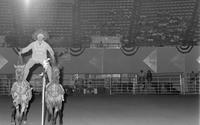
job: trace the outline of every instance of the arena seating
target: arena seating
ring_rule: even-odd
[[[37,4],[37,6],[34,6],[28,10],[31,10],[29,11],[30,15],[27,16],[26,11],[23,11],[22,21],[23,27],[25,33],[30,33],[32,28],[44,28],[53,36],[71,36],[72,28],[72,3],[54,2],[49,2],[51,1],[41,4]]]
[[[195,39],[196,37],[197,41],[200,41],[200,7],[198,9],[198,22],[195,34]],[[199,0],[199,4],[200,6],[200,1]],[[197,44],[199,44],[198,42]]]
[[[20,3],[18,5],[14,5],[10,2],[6,0],[0,0],[0,5],[1,9],[0,14],[0,35],[7,35],[11,32],[16,32],[16,27],[24,35],[30,36],[35,29],[42,28],[48,31],[52,37],[58,38],[61,37],[60,42],[52,41],[55,46],[64,45],[64,42],[72,40],[72,37],[79,37],[78,41],[73,41],[81,44],[85,42],[85,37],[91,37],[92,35],[109,36],[119,36],[128,37],[133,36],[132,41],[128,41],[140,46],[148,46],[171,45],[181,44],[179,41],[183,35],[182,35],[186,28],[192,24],[192,18],[195,12],[195,7],[199,1],[197,0],[67,0],[58,0],[60,1],[46,0],[42,1],[36,0],[32,1],[31,5],[38,5],[27,8]],[[194,41],[194,45],[200,39],[200,20],[199,23],[190,28],[195,30]],[[162,18],[168,19],[163,22]],[[198,14],[196,16],[200,13],[198,8]],[[172,24],[173,21],[177,23]],[[173,34],[178,31],[176,35]],[[17,20],[16,25],[14,22]]]
[[[195,12],[195,7],[197,3],[196,0],[176,0],[172,1],[166,0],[152,0],[128,1],[130,0],[122,1],[118,0],[117,2],[112,0],[102,1],[95,0],[95,1],[88,0],[86,1],[80,1],[80,29],[82,35],[91,35],[112,36],[119,35],[126,36],[130,35],[129,33],[131,24],[132,22],[132,36],[135,38],[132,38],[135,45],[144,46],[174,45],[181,44],[184,34],[185,30],[193,23],[192,18]],[[167,25],[162,27],[154,27],[158,24],[160,25]],[[166,39],[156,38],[154,37],[166,37]],[[147,25],[140,25],[140,23],[144,23]],[[141,33],[144,36],[140,36]],[[199,30],[197,28],[194,30]],[[195,26],[191,28],[195,29],[194,28]],[[165,31],[161,30],[165,29]],[[160,35],[162,32],[162,36]]]
[[[134,0],[116,0],[118,1],[112,0],[86,0],[84,1],[80,1],[80,25],[81,33],[84,35],[92,35],[111,36],[116,36],[117,34],[126,35],[128,34],[128,32],[130,24],[130,20],[132,13],[134,4]]]
[[[5,0],[0,0],[0,28],[1,26],[0,31],[0,35],[6,35],[9,31],[13,31],[13,17],[12,12],[10,8],[11,7],[9,3],[9,1]]]
[[[0,14],[0,25],[1,27],[0,31],[0,35],[3,35],[10,36],[11,40],[14,39],[17,34],[20,34],[21,43],[19,44],[24,44],[23,41],[26,41],[26,45],[28,44],[27,37],[31,37],[31,35],[35,30],[40,28],[46,30],[52,38],[57,37],[65,37],[65,40],[71,40],[72,35],[73,5],[73,1],[68,0],[70,1],[61,0],[57,1],[47,0],[41,1],[37,0],[31,1],[29,7],[26,7],[23,2],[24,1],[15,0],[17,1],[10,2],[6,0],[0,0],[0,5],[1,9]],[[58,42],[57,44],[55,41],[50,44],[55,44],[55,46],[63,46]]]
[[[172,1],[168,0],[142,0],[140,3],[140,12],[139,21],[140,29],[136,33],[140,35],[137,35],[136,39],[137,45],[142,45],[149,46],[147,45],[153,46],[162,45],[160,46],[167,45],[173,45],[182,44],[178,42],[185,38],[182,37],[185,35],[183,35],[187,28],[193,23],[192,20],[195,10],[196,0],[176,0]]]
[[[30,8],[29,8],[28,12],[26,11],[21,10],[22,14],[22,25],[24,34],[32,34],[35,29],[40,28],[47,30],[50,36],[53,37],[61,37],[65,36],[67,38],[71,38],[72,34],[72,19],[73,11],[72,13],[73,3],[67,2],[63,1],[65,0],[60,0],[58,1],[45,1],[41,3],[40,1],[36,1],[37,6],[33,6]],[[56,41],[55,41],[50,44],[53,44],[57,46],[61,43],[57,44],[56,45]]]

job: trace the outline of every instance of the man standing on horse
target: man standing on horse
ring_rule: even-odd
[[[40,30],[36,31],[33,35],[33,37],[35,41],[31,43],[26,47],[20,50],[22,51],[18,52],[21,54],[29,52],[31,49],[32,51],[32,56],[27,63],[25,67],[24,76],[24,80],[26,80],[29,74],[29,72],[30,68],[34,66],[35,64],[39,64],[44,65],[44,63],[47,59],[47,53],[48,51],[53,61],[55,61],[54,52],[53,50],[48,43],[43,40],[45,40],[49,37],[48,36],[47,32],[46,32],[42,30]],[[47,73],[49,81],[50,83],[52,80],[52,76],[51,78],[52,74],[51,67],[49,64],[47,68]]]

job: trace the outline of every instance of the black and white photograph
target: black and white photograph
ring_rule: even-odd
[[[200,16],[200,0],[0,0],[0,125],[200,125]]]

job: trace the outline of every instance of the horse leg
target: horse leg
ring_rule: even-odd
[[[47,121],[50,122],[51,118],[51,115],[48,108],[47,107],[46,102],[45,105],[45,109],[44,114],[45,122],[47,117]]]
[[[18,115],[20,116],[18,116],[19,118],[19,125],[23,124],[22,123],[24,110],[25,110],[25,104],[21,104],[21,108],[20,106],[21,109]]]
[[[49,123],[50,122],[52,118],[53,111],[51,107],[52,106],[50,106],[46,104],[45,108],[46,112],[45,110],[45,115],[47,115],[47,119]]]
[[[16,125],[21,125],[20,120],[20,107],[19,104],[16,108],[15,121]]]
[[[52,125],[53,125],[53,108],[50,106],[47,107],[48,113],[48,121],[50,121]]]
[[[26,124],[27,122],[27,112],[28,108],[27,106],[24,110],[24,112],[22,116],[23,124]]]
[[[59,105],[58,115],[59,117],[59,125],[63,125],[63,112],[62,101]]]
[[[63,114],[62,110],[59,110],[58,112],[59,120],[59,124],[62,125],[63,125]]]
[[[57,118],[59,110],[58,107],[56,107],[55,106],[54,111],[53,117],[54,125],[56,125]]]
[[[53,111],[51,111],[47,110],[48,116],[48,122],[50,122],[52,118]]]
[[[14,105],[12,105],[11,110],[12,111],[11,116],[11,124],[14,125],[15,123],[15,121],[16,109]]]

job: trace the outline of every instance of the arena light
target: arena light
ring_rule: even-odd
[[[24,0],[25,6],[28,7],[29,7],[30,3],[30,0]]]

